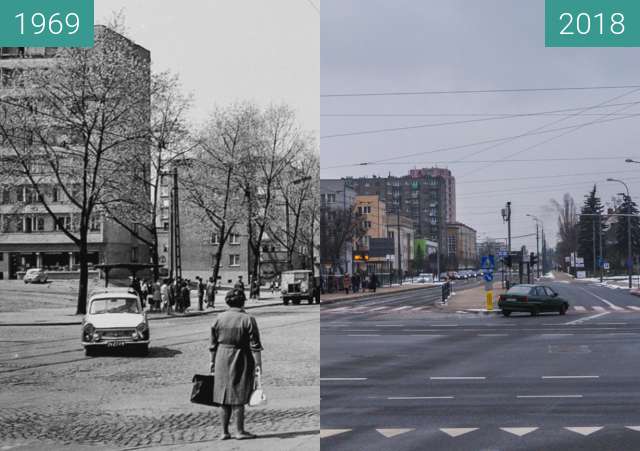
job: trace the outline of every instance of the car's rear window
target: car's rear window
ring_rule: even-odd
[[[133,298],[99,298],[92,301],[89,310],[89,314],[114,313],[140,313],[137,300]]]
[[[530,293],[531,287],[525,286],[517,286],[510,288],[507,292],[507,294],[520,295],[527,295]]]

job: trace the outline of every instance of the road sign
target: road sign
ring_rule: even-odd
[[[493,255],[489,255],[487,256],[483,256],[481,262],[481,268],[484,269],[491,269],[491,270],[495,268],[495,260]]]
[[[498,252],[498,256],[502,258],[502,257],[506,257],[508,254],[508,252],[506,250],[502,249]]]
[[[586,271],[577,271],[576,276],[577,279],[585,279],[586,277]]]
[[[492,282],[494,278],[492,272],[485,272],[483,276],[484,280],[487,282]]]
[[[575,262],[575,267],[578,268],[584,268],[584,258],[580,257],[576,257]]]
[[[603,269],[608,270],[610,269],[610,265],[609,262],[604,262],[603,265]]]

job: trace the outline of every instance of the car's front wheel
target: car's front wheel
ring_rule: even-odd
[[[508,310],[502,310],[502,312],[503,316],[508,317],[510,316],[512,312]]]
[[[148,343],[144,343],[146,344],[141,344],[135,345],[134,351],[136,355],[144,357],[148,355],[149,351],[149,347]]]
[[[536,307],[534,307],[531,311],[531,316],[538,316],[539,314],[539,309]]]
[[[559,311],[559,315],[565,315],[567,310],[568,310],[568,306],[565,304],[563,305],[562,305]]]
[[[92,346],[89,346],[85,347],[85,356],[90,357],[95,356],[96,354],[96,349]]]

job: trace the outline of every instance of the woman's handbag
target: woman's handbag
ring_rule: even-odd
[[[193,385],[191,397],[191,402],[211,406],[215,405],[213,401],[214,374],[209,374],[205,375],[197,374],[192,378]]]
[[[251,395],[248,405],[252,407],[263,405],[267,403],[267,398],[262,388],[261,377],[261,371],[260,367],[256,367],[256,374],[255,387]]]

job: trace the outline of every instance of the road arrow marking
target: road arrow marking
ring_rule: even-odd
[[[640,432],[640,426],[626,426],[626,428],[634,431]]]
[[[320,432],[320,439],[325,438],[352,431],[350,430],[352,429],[321,429]]]
[[[499,428],[504,431],[518,436],[521,437],[523,436],[539,429],[538,427],[518,427],[514,428]]]
[[[377,433],[378,432],[387,438],[391,438],[408,432],[414,431],[416,429],[376,429]]]
[[[584,436],[587,436],[604,428],[602,427],[566,427],[564,428],[570,431],[575,432]]]
[[[570,325],[581,324],[586,321],[600,317],[601,317],[610,313],[611,312],[602,312],[604,313],[600,313],[590,316],[562,324],[563,325]]]
[[[468,433],[471,432],[478,430],[478,428],[440,428],[440,432],[441,431],[454,438]]]

